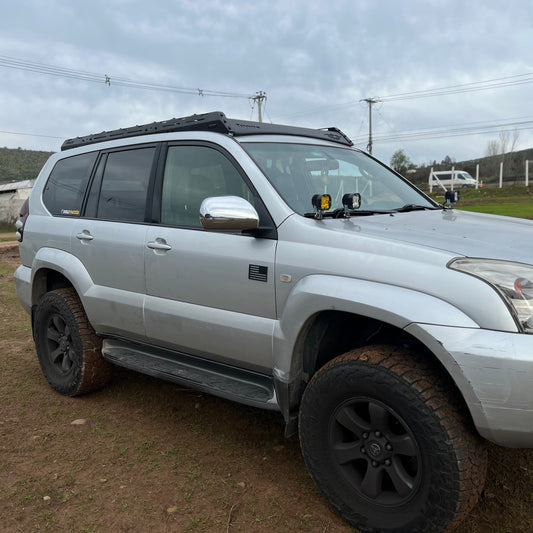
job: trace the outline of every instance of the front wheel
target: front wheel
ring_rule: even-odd
[[[474,431],[452,384],[406,349],[387,346],[370,346],[349,352],[329,362],[316,373],[305,390],[300,409],[300,438],[304,458],[311,474],[320,489],[343,518],[362,532],[440,532],[452,527],[466,515],[476,502],[483,487],[487,461],[485,447]]]
[[[73,288],[63,288],[48,292],[41,300],[36,310],[34,325],[34,336],[37,354],[43,372],[50,386],[60,393],[70,396],[76,396],[103,387],[111,378],[111,365],[103,359],[101,351],[102,341],[95,333],[84,311],[81,301]]]

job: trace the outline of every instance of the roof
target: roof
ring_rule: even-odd
[[[224,113],[216,111],[209,113],[179,118],[174,118],[169,120],[103,132],[65,140],[61,147],[62,151],[69,149],[100,142],[136,136],[183,131],[208,131],[226,134],[233,136],[241,136],[267,134],[292,135],[316,138],[349,146],[353,146],[353,142],[341,131],[337,128],[315,129],[226,118]]]

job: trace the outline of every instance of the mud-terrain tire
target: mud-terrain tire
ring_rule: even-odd
[[[76,291],[72,288],[63,288],[48,292],[42,298],[37,307],[34,324],[34,338],[40,366],[50,386],[61,394],[75,396],[90,392],[104,386],[111,378],[111,364],[103,359],[101,351],[102,341],[96,334],[88,320]]]
[[[451,531],[475,505],[484,485],[487,460],[486,447],[475,431],[466,410],[449,378],[407,349],[390,346],[370,346],[351,351],[332,360],[315,374],[305,390],[300,407],[300,438],[303,455],[308,468],[318,487],[342,517],[361,532],[421,533]]]

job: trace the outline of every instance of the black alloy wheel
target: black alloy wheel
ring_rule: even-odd
[[[73,288],[64,288],[51,291],[44,295],[37,306],[34,323],[34,338],[38,357],[41,368],[50,386],[60,393],[70,396],[77,396],[103,387],[111,379],[111,365],[101,356],[102,339],[96,335],[85,313],[79,297]]]
[[[318,487],[339,514],[362,533],[434,533],[450,531],[461,521],[475,504],[484,486],[487,457],[485,445],[475,431],[465,406],[449,377],[428,355],[393,346],[368,346],[351,351],[332,360],[317,371],[307,386],[300,405],[300,442],[307,467]]]
[[[333,415],[329,430],[330,443],[338,468],[350,482],[354,490],[363,498],[368,498],[369,502],[385,505],[392,505],[405,503],[415,494],[420,482],[422,463],[422,457],[416,440],[405,422],[392,408],[375,399],[355,397],[342,404]]]

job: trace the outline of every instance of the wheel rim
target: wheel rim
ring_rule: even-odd
[[[330,443],[334,462],[340,473],[359,496],[379,505],[397,505],[405,503],[413,497],[417,490],[420,482],[422,466],[422,459],[416,439],[404,420],[390,407],[374,399],[366,398],[354,398],[339,406],[332,416],[329,431]]]
[[[71,371],[74,361],[74,351],[72,345],[73,344],[70,329],[68,325],[61,315],[57,314],[52,314],[49,318],[46,325],[46,350],[48,359],[56,371],[62,375],[66,375]]]

